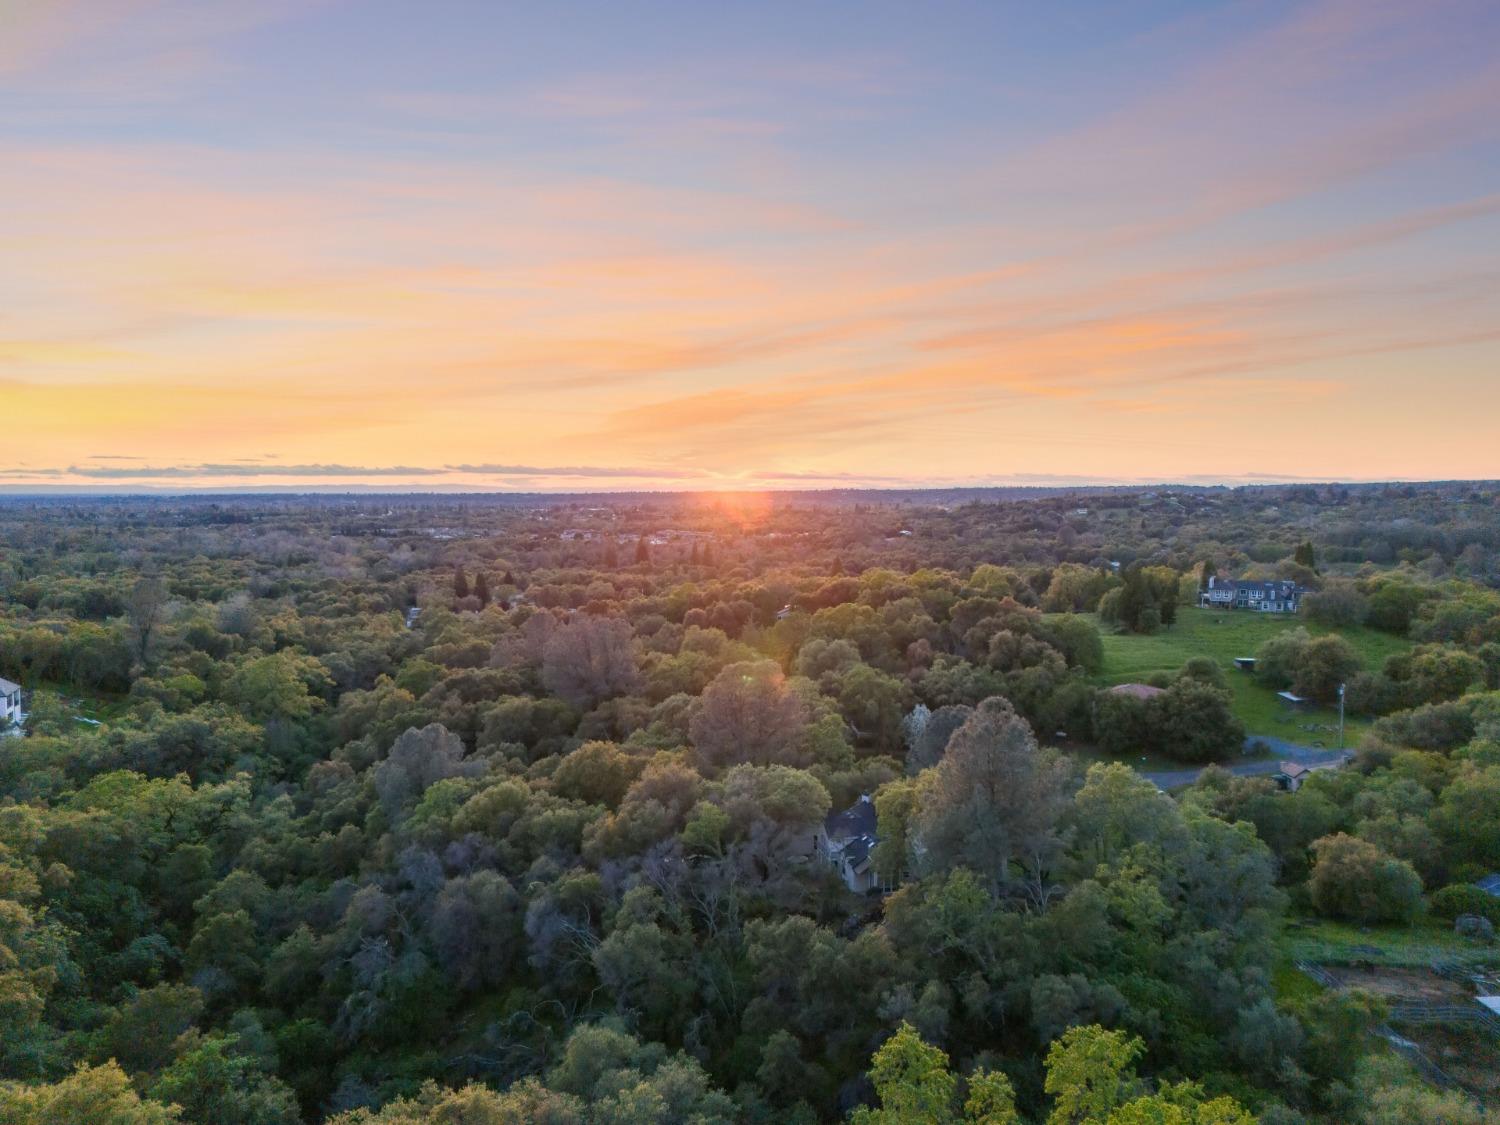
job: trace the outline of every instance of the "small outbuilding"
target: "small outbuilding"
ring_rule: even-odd
[[[1305,697],[1299,696],[1290,691],[1282,691],[1277,693],[1278,699],[1290,709],[1295,710],[1301,709],[1311,701]]]
[[[1292,792],[1297,791],[1311,772],[1309,768],[1298,763],[1289,761],[1282,761],[1279,766],[1278,772],[1273,775],[1273,779],[1280,788]]]
[[[1234,664],[1238,670],[1249,673],[1253,673],[1256,669],[1257,661],[1256,657],[1240,657],[1234,659]]]

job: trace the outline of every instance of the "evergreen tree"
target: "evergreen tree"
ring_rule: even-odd
[[[618,568],[618,551],[615,543],[612,539],[606,546],[604,557],[604,564],[607,568],[612,570]]]
[[[1203,560],[1200,579],[1200,588],[1205,590],[1209,588],[1209,580],[1217,573],[1217,565],[1211,556]]]
[[[699,544],[695,541],[692,546],[689,561],[691,565],[698,565],[700,562]]]
[[[470,592],[469,584],[461,565],[456,565],[454,572],[454,594],[456,599],[463,599],[469,596]]]
[[[651,560],[649,546],[646,536],[642,535],[638,540],[635,553],[635,563],[643,565],[649,564]]]
[[[1294,555],[1294,562],[1316,573],[1317,567],[1315,550],[1313,544],[1309,541],[1303,541],[1296,549]]]
[[[474,595],[478,598],[481,608],[488,606],[490,599],[490,593],[486,573],[480,570],[476,576],[473,588]]]

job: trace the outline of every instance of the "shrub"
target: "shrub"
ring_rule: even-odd
[[[1477,915],[1500,925],[1500,899],[1471,884],[1453,884],[1434,892],[1430,897],[1430,906],[1433,914],[1444,919],[1455,919],[1464,915]]]

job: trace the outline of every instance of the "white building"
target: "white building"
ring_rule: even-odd
[[[1293,582],[1284,580],[1260,582],[1222,580],[1211,574],[1206,588],[1200,592],[1200,605],[1205,608],[1244,609],[1263,612],[1296,614],[1299,610],[1302,598],[1309,591]]]
[[[6,679],[0,678],[0,728],[10,724],[19,724],[23,716],[21,705],[21,686]]]

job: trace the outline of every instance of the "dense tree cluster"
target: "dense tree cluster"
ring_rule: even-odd
[[[1250,489],[1021,497],[779,497],[749,511],[696,499],[122,501],[0,504],[0,673],[27,688],[27,736],[0,738],[0,1120],[23,1122],[817,1122],[1201,1122],[1394,1121],[1392,1105],[1467,1120],[1369,1050],[1380,1004],[1344,991],[1288,1001],[1271,984],[1288,905],[1362,923],[1475,913],[1466,884],[1500,866],[1500,611],[1493,493],[1456,491],[1436,524],[1411,521],[1431,500],[1395,489]],[[1245,741],[1219,668],[1196,660],[1140,696],[1103,690],[1103,633],[1171,630],[1207,556],[1237,571],[1320,584],[1314,633],[1283,632],[1261,655],[1260,677],[1322,700],[1342,682],[1378,721],[1352,769],[1317,776],[1293,794],[1213,768],[1175,800],[1120,763],[1087,765],[1080,747],[1199,763],[1233,756]],[[873,861],[894,893],[852,894],[819,851],[826,816],[870,796],[878,825]],[[1410,636],[1411,650],[1367,670],[1328,629],[1360,624]]]

